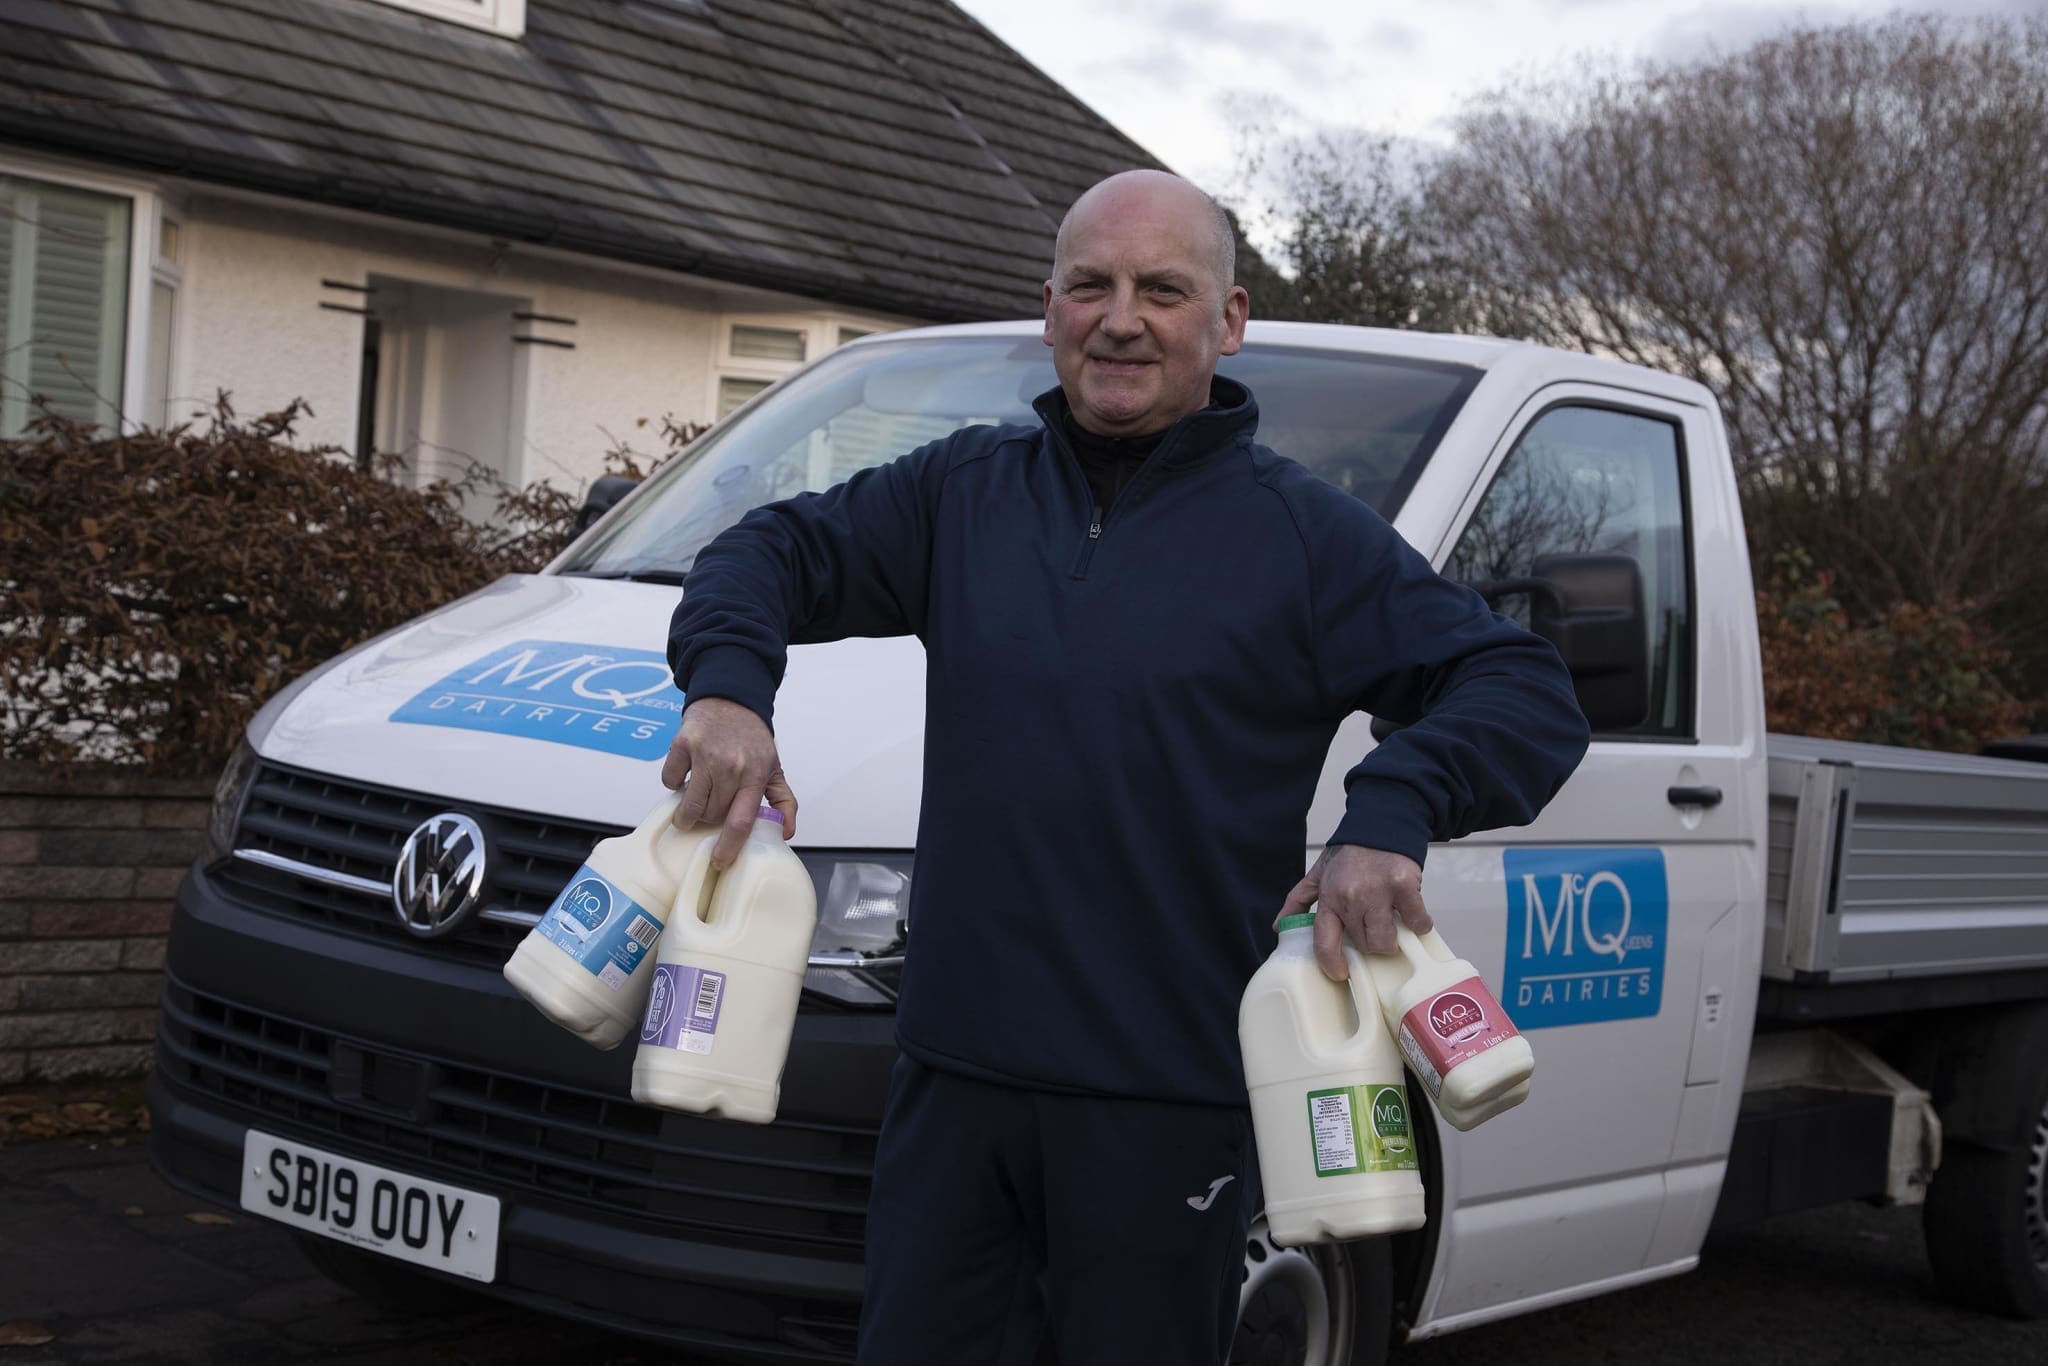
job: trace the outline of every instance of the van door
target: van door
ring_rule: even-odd
[[[1761,767],[1758,686],[1738,671],[1755,668],[1756,650],[1748,573],[1716,416],[1708,409],[1630,391],[1577,384],[1547,387],[1514,418],[1433,558],[1447,577],[1470,582],[1531,577],[1538,556],[1563,552],[1623,552],[1640,564],[1649,615],[1650,715],[1630,730],[1596,735],[1582,767],[1535,824],[1433,848],[1426,870],[1424,897],[1450,943],[1479,967],[1535,1049],[1536,1075],[1528,1102],[1466,1135],[1443,1126],[1443,1198],[1436,1271],[1418,1317],[1425,1333],[1535,1307],[1688,1267],[1718,1189],[1740,1076],[1719,1087],[1728,1034],[1747,1031],[1756,984],[1738,988],[1724,964],[1702,982],[1702,959],[1736,962],[1739,892],[1756,873],[1741,782]],[[1695,1077],[1689,1077],[1705,991],[1719,996]],[[1689,1124],[1691,1174],[1671,1185],[1674,1145]],[[1527,598],[1502,597],[1499,610],[1528,621]]]

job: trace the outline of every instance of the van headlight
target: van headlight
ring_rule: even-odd
[[[214,792],[205,830],[203,861],[208,867],[218,863],[231,856],[240,813],[249,788],[258,768],[257,755],[245,738],[238,743],[223,769]]]
[[[801,854],[818,890],[818,916],[805,983],[806,989],[852,1005],[886,1005],[895,1002],[906,943],[911,864],[909,854],[865,854],[843,855],[805,852]]]

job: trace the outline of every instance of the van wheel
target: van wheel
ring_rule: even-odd
[[[395,1316],[412,1317],[464,1307],[473,1297],[472,1292],[393,1259],[311,1234],[299,1234],[294,1237],[301,1255],[325,1278]]]
[[[1387,1358],[1391,1329],[1391,1262],[1386,1239],[1295,1248],[1283,1247],[1272,1240],[1263,1212],[1250,1225],[1238,1319],[1228,1358],[1229,1366],[1382,1366]]]
[[[1935,1279],[1945,1297],[1964,1307],[2024,1319],[2048,1318],[2048,1056],[2034,1047],[2048,1031],[2048,1015],[2003,1024],[1969,1069],[1958,1102],[1993,1120],[1994,1141],[1948,1140],[1923,1210],[1923,1230]],[[1983,1137],[1981,1118],[1972,1130]]]

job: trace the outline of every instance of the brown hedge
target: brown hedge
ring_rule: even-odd
[[[1855,624],[1835,595],[1833,574],[1816,571],[1807,556],[1795,551],[1776,556],[1756,593],[1768,723],[1772,731],[1970,753],[1987,741],[2023,733],[2033,705],[2013,694],[2001,679],[2009,673],[2010,656],[1991,641],[1972,602],[1895,603],[1877,620]]]
[[[261,702],[306,669],[504,574],[537,570],[568,542],[581,497],[541,483],[514,491],[474,464],[463,479],[416,490],[394,483],[395,456],[366,471],[337,449],[291,444],[303,404],[252,419],[238,418],[222,395],[207,425],[120,437],[45,415],[20,440],[0,441],[0,756],[66,767],[87,761],[139,765],[158,775],[211,776]],[[1959,750],[2023,729],[2028,707],[1999,682],[2008,662],[1978,626],[1971,604],[1898,605],[1880,621],[1853,625],[1812,562],[1796,554],[1776,557],[1757,595],[1769,721],[1776,730]],[[607,467],[638,476],[647,458],[622,445],[607,454]],[[702,430],[664,420],[659,429],[670,454]]]
[[[512,491],[476,465],[462,481],[415,490],[394,483],[395,456],[366,472],[342,451],[291,444],[303,404],[252,419],[238,419],[222,395],[207,426],[119,436],[45,415],[23,439],[0,442],[0,745],[6,757],[64,766],[82,762],[137,764],[159,774],[204,775],[215,772],[259,703],[300,673],[352,645],[498,578],[539,567],[564,544],[578,505],[577,495],[540,485]]]

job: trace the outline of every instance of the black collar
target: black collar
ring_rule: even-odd
[[[1064,415],[1064,434],[1075,453],[1085,463],[1124,463],[1142,461],[1158,447],[1167,434],[1167,429],[1141,435],[1125,437],[1097,434],[1081,426],[1069,410]]]
[[[1256,431],[1258,406],[1248,387],[1218,375],[1211,380],[1210,406],[1179,419],[1162,432],[1135,438],[1100,437],[1090,433],[1091,442],[1123,442],[1125,449],[1135,452],[1138,443],[1152,442],[1166,465],[1191,464],[1231,445],[1237,437]],[[1049,431],[1064,445],[1074,446],[1071,408],[1062,389],[1056,387],[1039,396],[1032,405]]]

